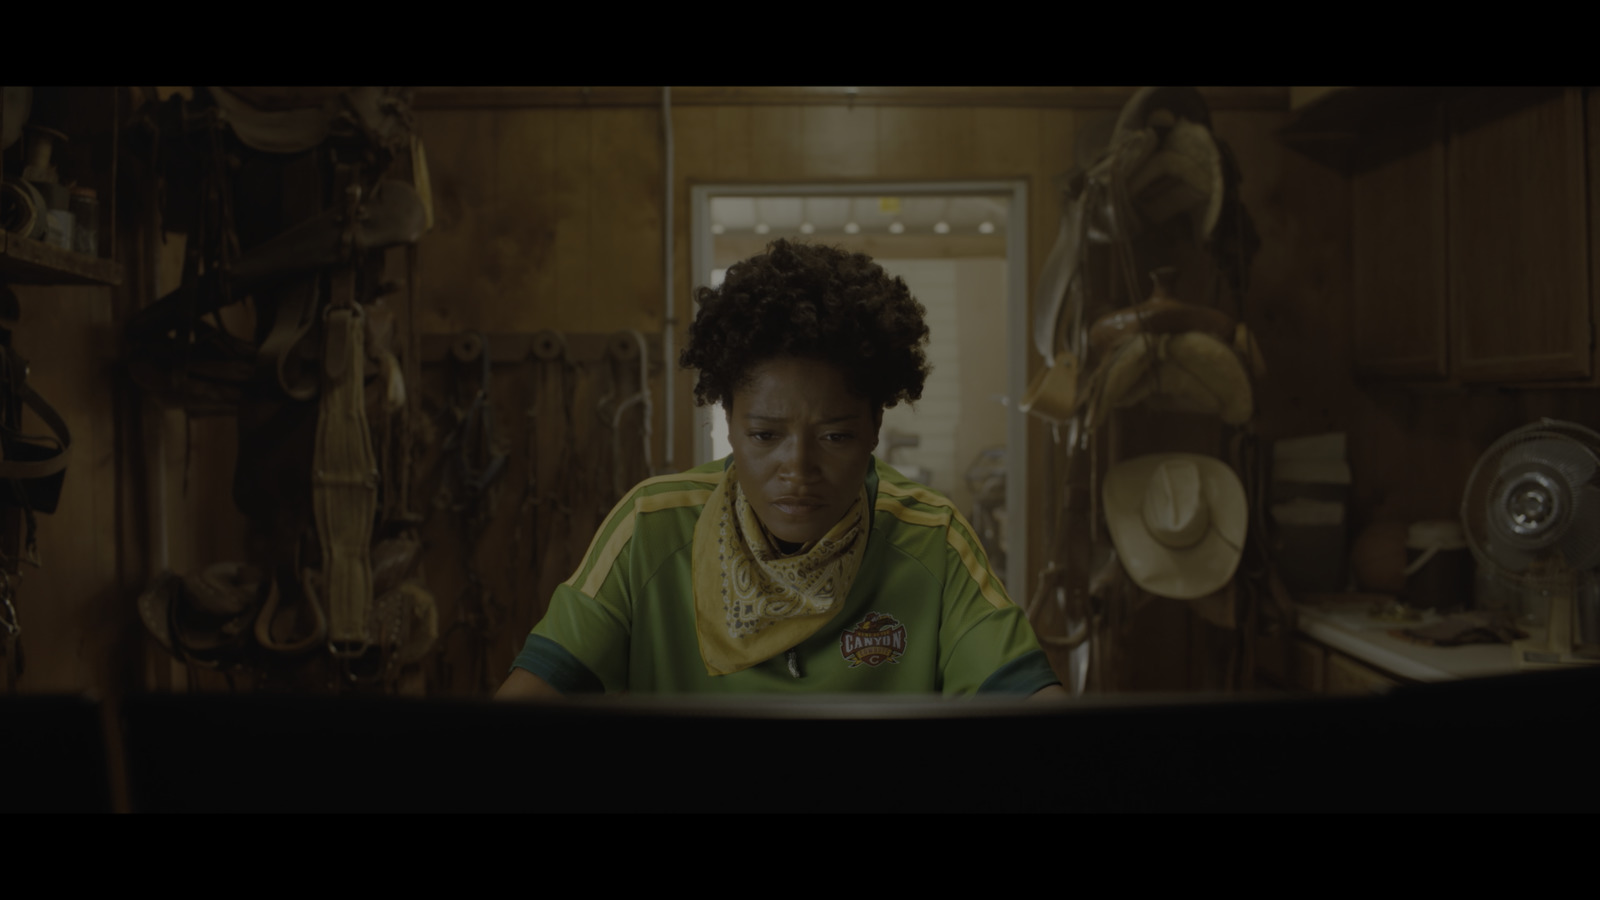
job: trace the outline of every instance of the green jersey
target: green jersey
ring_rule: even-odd
[[[711,494],[724,478],[726,463],[719,460],[680,474],[649,479],[634,488],[606,518],[576,574],[557,588],[544,618],[536,625],[515,662],[564,693],[587,692],[679,694],[900,692],[964,695],[980,692],[1025,695],[1059,682],[1039,648],[1025,615],[1007,596],[972,529],[948,499],[874,459],[866,484],[872,524],[860,568],[834,618],[792,650],[728,675],[708,675],[697,638],[691,566],[695,526]]]

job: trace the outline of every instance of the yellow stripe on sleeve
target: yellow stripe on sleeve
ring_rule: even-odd
[[[914,525],[943,528],[949,524],[949,517],[945,514],[912,509],[895,500],[880,498],[875,505],[876,510],[890,513],[900,520]]]
[[[591,597],[604,582],[622,549],[633,534],[636,516],[641,513],[706,503],[711,491],[690,489],[646,495],[640,493],[647,488],[662,484],[687,482],[715,484],[722,480],[723,472],[707,473],[688,472],[679,474],[653,477],[639,483],[611,512],[596,531],[577,571],[564,583]]]
[[[953,502],[946,497],[930,490],[919,487],[905,487],[880,478],[879,487],[879,493],[897,497],[909,497],[923,503],[937,507],[955,508]]]
[[[579,590],[588,597],[594,597],[610,572],[623,547],[632,536],[638,516],[634,514],[621,521],[613,531]]]
[[[709,500],[712,490],[685,490],[644,497],[641,497],[638,503],[638,511],[642,513],[696,505],[703,505]]]
[[[966,535],[956,528],[952,527],[948,531],[948,543],[958,554],[970,575],[987,601],[997,609],[1003,609],[1011,605],[1005,594],[992,580],[988,567],[979,559]]]
[[[975,550],[971,540],[972,528],[952,502],[944,496],[919,487],[909,488],[880,479],[879,494],[894,498],[909,498],[942,511],[938,512],[911,509],[898,501],[879,499],[876,509],[888,512],[901,520],[911,524],[947,527],[947,543],[954,549],[986,600],[998,610],[1012,605],[1002,588],[997,584],[988,567]]]

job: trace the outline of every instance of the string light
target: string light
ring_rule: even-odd
[[[897,220],[888,225],[889,232],[893,234],[900,234],[904,232],[905,228],[904,224]]]
[[[725,228],[723,224],[719,223],[714,223],[711,228],[712,233],[715,235],[720,235],[724,234]]]
[[[978,227],[978,231],[982,234],[991,234],[995,231],[995,227],[990,221],[983,221]]]

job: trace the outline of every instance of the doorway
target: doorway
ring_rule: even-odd
[[[927,352],[933,370],[920,401],[885,411],[878,456],[902,473],[949,496],[978,532],[1014,600],[1026,589],[1026,419],[1015,407],[1026,386],[1026,182],[1019,181],[827,184],[701,185],[691,189],[691,247],[694,287],[718,285],[728,265],[761,252],[778,237],[827,244],[867,254],[905,282],[926,308],[930,335]],[[695,465],[727,455],[726,421],[720,408],[698,407],[695,416]]]

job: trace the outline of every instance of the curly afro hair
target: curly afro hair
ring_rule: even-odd
[[[902,279],[890,276],[866,254],[779,239],[768,246],[766,252],[731,266],[720,288],[699,288],[694,295],[700,307],[679,360],[682,367],[700,370],[695,390],[697,405],[721,403],[727,409],[735,391],[747,383],[757,365],[784,355],[822,360],[840,367],[851,390],[880,410],[920,399],[930,369],[923,350],[929,334],[923,305],[914,298]]]

